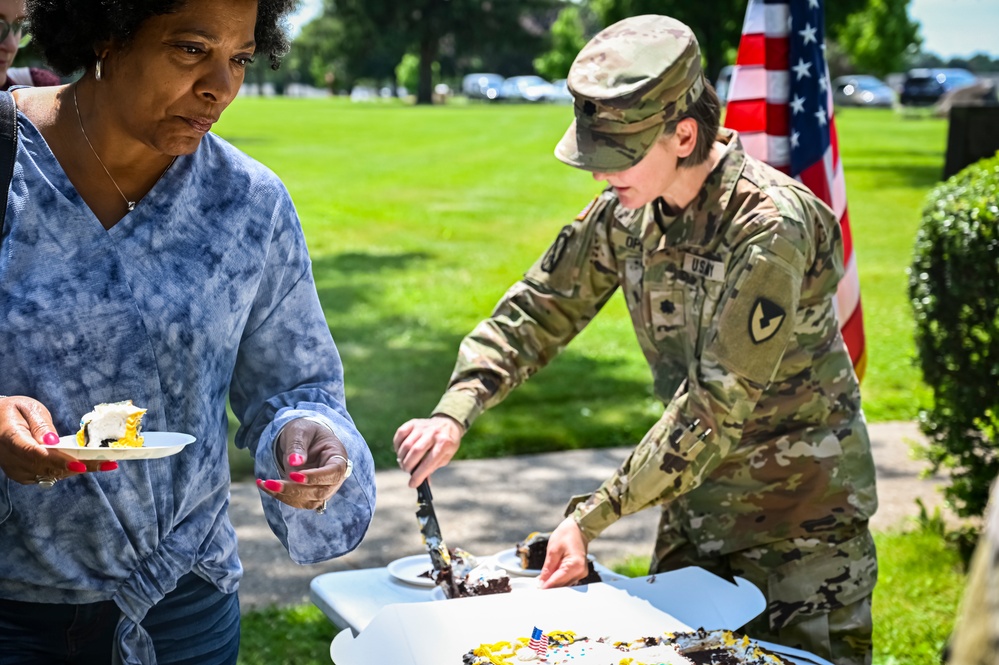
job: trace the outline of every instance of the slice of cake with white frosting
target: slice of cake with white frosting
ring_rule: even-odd
[[[108,448],[140,447],[144,444],[141,432],[141,420],[147,410],[134,405],[130,399],[119,402],[99,404],[81,418],[80,428],[76,436],[78,446],[95,448],[100,447]]]

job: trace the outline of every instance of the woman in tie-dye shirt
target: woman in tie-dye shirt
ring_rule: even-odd
[[[293,2],[273,0],[205,0],[130,2],[33,0],[28,6],[33,35],[51,65],[61,72],[83,70],[82,79],[70,86],[16,89],[18,148],[0,242],[0,504],[0,665],[29,662],[234,663],[240,620],[235,592],[241,575],[234,530],[228,518],[227,397],[240,424],[235,443],[253,455],[266,518],[297,563],[313,563],[344,554],[358,545],[373,514],[375,494],[371,456],[345,408],[342,368],[316,292],[302,229],[288,193],[274,174],[208,131],[239,90],[246,65],[255,54],[276,63],[288,45],[278,26]],[[81,462],[46,444],[76,431],[80,417],[96,404],[125,399],[147,408],[145,430],[192,433],[198,440],[173,456],[149,460]]]

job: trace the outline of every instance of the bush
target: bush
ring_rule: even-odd
[[[961,517],[981,516],[988,500],[990,484],[999,472],[999,227],[999,154],[967,168],[929,192],[916,242],[914,259],[909,274],[909,294],[916,322],[916,345],[923,377],[934,393],[933,407],[920,413],[921,425],[930,442],[924,453],[935,471],[943,467],[950,470],[951,480],[944,493],[948,502]]]

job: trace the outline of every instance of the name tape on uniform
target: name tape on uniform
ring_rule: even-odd
[[[691,253],[686,253],[683,266],[684,271],[715,281],[723,281],[725,277],[725,267],[723,262],[709,260]]]

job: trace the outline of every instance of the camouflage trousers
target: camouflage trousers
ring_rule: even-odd
[[[871,599],[877,576],[877,560],[873,538],[865,524],[847,533],[827,533],[808,538],[790,539],[732,553],[705,555],[668,525],[661,524],[650,573],[664,572],[695,565],[727,579],[738,576],[757,586],[765,594],[767,610],[737,631],[753,638],[806,650],[840,665],[869,665],[872,661],[872,630]]]

